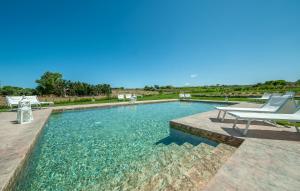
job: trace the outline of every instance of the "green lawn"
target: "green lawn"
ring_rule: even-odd
[[[0,112],[5,112],[10,110],[7,108],[0,108]]]
[[[108,103],[112,103],[117,102],[119,101],[115,98],[110,98],[112,99],[97,99],[93,101],[91,100],[85,100],[87,99],[80,100],[80,99],[75,101],[71,101],[57,102],[54,103],[55,106],[61,106],[70,105],[74,105],[91,104]]]
[[[285,126],[293,126],[300,127],[300,123],[299,122],[297,123],[292,123],[287,121],[279,120],[281,121],[276,121],[277,124]]]

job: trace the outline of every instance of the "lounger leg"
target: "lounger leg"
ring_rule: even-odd
[[[249,126],[250,126],[251,122],[251,120],[248,120],[246,126],[246,127],[243,133],[244,136],[247,134]]]
[[[219,110],[217,118],[218,120],[220,118],[221,110]]]
[[[222,121],[224,121],[226,113],[227,113],[227,111],[223,111],[224,113],[223,114]]]
[[[234,124],[233,125],[233,129],[235,129],[238,119],[239,118],[236,118]]]

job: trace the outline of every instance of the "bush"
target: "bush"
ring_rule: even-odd
[[[11,95],[15,96],[28,95],[32,95],[37,94],[36,90],[35,89],[25,88],[10,86],[5,86],[0,89],[0,95],[4,96]]]

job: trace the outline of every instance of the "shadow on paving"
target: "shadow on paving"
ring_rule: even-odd
[[[235,121],[235,119],[224,119],[224,121],[219,120],[221,119],[215,118],[209,118],[210,120],[211,121],[215,123],[228,123],[233,125]],[[254,125],[272,126],[276,127],[275,125],[261,121],[252,121],[251,124]],[[248,122],[245,120],[238,120],[237,124],[245,124]]]
[[[283,131],[267,130],[255,129],[251,129],[251,125],[246,136],[248,138],[253,138],[266,139],[277,140],[296,141],[300,141],[300,133],[296,132]],[[221,127],[222,129],[232,136],[236,136],[237,132],[241,135],[239,136],[244,136],[238,130],[238,129],[235,129],[227,127]],[[240,129],[242,131],[245,129]],[[276,128],[275,126],[274,128]]]

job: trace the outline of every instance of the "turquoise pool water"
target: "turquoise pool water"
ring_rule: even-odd
[[[174,143],[180,145],[186,142],[196,145],[202,142],[215,146],[217,143],[201,138],[174,131],[170,131],[169,124],[169,120],[211,110],[218,104],[195,103],[185,102],[170,102],[168,103],[146,104],[97,109],[74,111],[53,114],[46,125],[43,132],[21,177],[16,186],[16,190],[100,190],[113,181],[121,181],[123,177],[131,171],[135,171],[136,164],[141,162],[148,157],[158,154],[161,148],[169,144]]]

